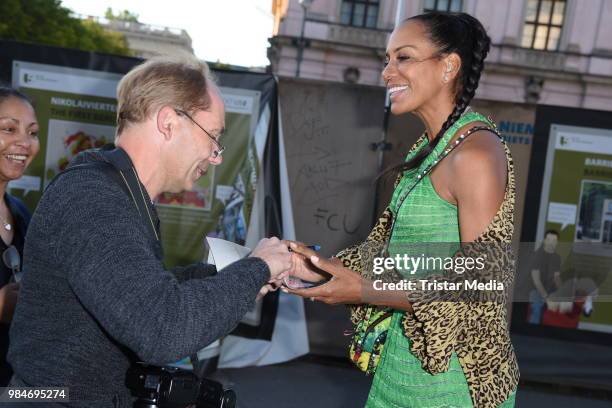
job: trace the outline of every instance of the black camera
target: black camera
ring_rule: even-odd
[[[143,363],[136,363],[128,369],[126,377],[126,385],[137,399],[134,404],[134,408],[184,408],[190,406],[194,406],[198,408],[235,408],[236,402],[236,393],[230,389],[225,389],[221,383],[207,379],[200,379],[192,372],[176,368],[151,366]]]

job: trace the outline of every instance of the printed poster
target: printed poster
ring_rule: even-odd
[[[179,194],[163,194],[157,204],[162,226],[162,239],[167,265],[185,264],[201,261],[204,257],[203,237],[208,235],[233,241],[244,245],[259,172],[259,165],[253,140],[259,106],[260,91],[220,87],[226,108],[226,130],[220,141],[226,146],[221,167],[210,166],[208,173],[199,179],[192,191]],[[13,61],[13,86],[27,94],[34,102],[40,127],[39,135],[41,150],[21,179],[9,183],[10,191],[25,202],[29,209],[33,211],[48,183],[81,151],[114,142],[117,105],[116,90],[121,74],[18,61]]]
[[[556,252],[561,257],[560,286],[568,286],[575,295],[552,307],[546,307],[540,324],[551,326],[612,333],[612,131],[607,129],[552,125],[545,168],[537,233],[537,241],[543,241],[547,232],[553,231],[559,234]]]
[[[101,146],[114,140],[115,133],[116,101],[115,97],[116,85],[122,75],[117,74],[16,61],[13,61],[13,86],[25,93],[33,100],[40,128],[39,137],[41,149],[24,174],[23,178],[8,183],[11,192],[23,200],[30,210],[33,210],[40,199],[43,191],[53,177],[66,167],[70,160],[78,153],[89,148]]]
[[[187,264],[204,259],[205,251],[203,244],[203,236],[220,238],[245,245],[247,233],[260,166],[257,157],[253,138],[259,107],[260,92],[255,91],[221,87],[226,109],[226,130],[220,141],[226,148],[223,154],[223,163],[218,167],[210,166],[207,174],[200,178],[192,191],[179,194],[165,194],[160,197],[157,207],[162,223],[162,238],[166,255],[166,261],[170,264]]]

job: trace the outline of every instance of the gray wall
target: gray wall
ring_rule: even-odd
[[[322,245],[321,254],[331,256],[341,249],[363,240],[371,229],[375,208],[375,187],[374,180],[379,170],[378,163],[379,154],[371,149],[370,144],[380,139],[384,112],[384,92],[382,88],[288,79],[281,79],[279,87],[282,121],[297,239],[309,244]],[[306,301],[306,311],[312,351],[320,354],[345,355],[348,338],[342,334],[345,328],[350,328],[348,309],[343,306],[333,307],[323,304]]]

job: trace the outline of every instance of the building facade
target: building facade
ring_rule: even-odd
[[[395,24],[397,17],[401,20],[428,10],[463,11],[475,16],[483,23],[493,42],[477,94],[477,98],[522,103],[535,103],[604,110],[612,110],[612,26],[608,22],[612,20],[612,1],[604,0],[273,0],[274,29],[268,53],[273,72],[281,76],[296,77],[374,85],[382,85],[381,73],[386,41]]]
[[[106,30],[120,33],[124,35],[127,41],[129,48],[134,52],[134,56],[146,59],[156,56],[163,55],[174,55],[185,52],[193,54],[192,41],[188,33],[182,29],[140,23],[140,22],[117,20],[111,20],[104,18],[88,16],[78,16],[85,19],[92,19],[99,23]]]

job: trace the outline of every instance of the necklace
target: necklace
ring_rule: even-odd
[[[12,230],[12,225],[8,222],[7,222],[5,218],[0,215],[0,221],[1,221],[3,225],[5,230],[10,231]]]

